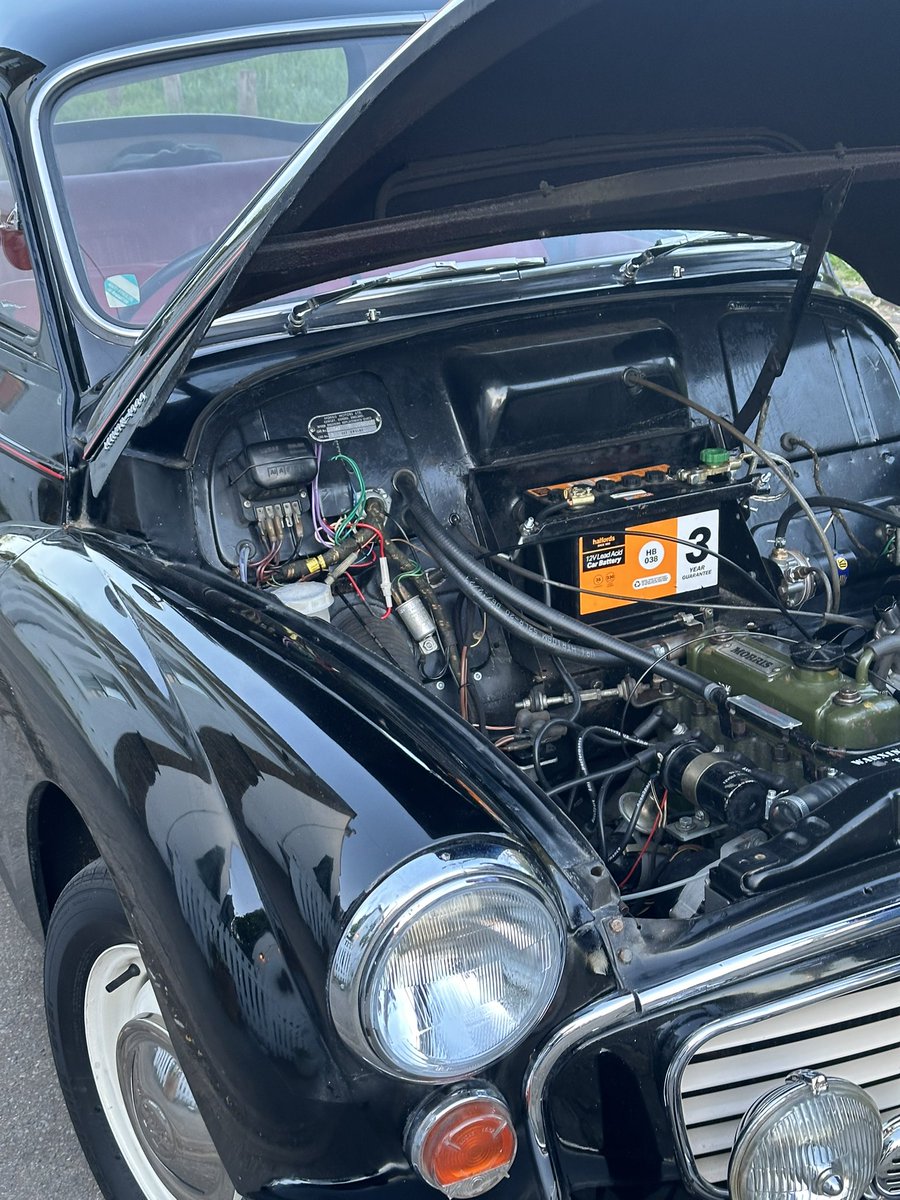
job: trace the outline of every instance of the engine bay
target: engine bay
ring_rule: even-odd
[[[536,784],[591,842],[633,914],[685,920],[886,853],[897,845],[898,821],[890,772],[900,760],[900,505],[888,482],[898,424],[900,367],[886,342],[877,347],[883,365],[874,382],[855,376],[876,430],[877,470],[843,470],[855,450],[840,426],[857,402],[834,382],[833,339],[808,336],[796,368],[773,391],[765,437],[735,436],[733,404],[710,413],[713,398],[726,400],[747,368],[734,347],[753,355],[770,314],[756,312],[742,341],[731,309],[718,325],[725,361],[720,377],[700,378],[674,322],[651,316],[602,323],[544,322],[540,337],[519,322],[448,343],[435,339],[414,358],[379,349],[354,362],[272,374],[217,411],[202,432],[210,463],[195,498],[210,516],[202,550],[210,562],[300,612],[325,621],[444,701]],[[838,399],[832,421],[796,403],[815,369]],[[807,333],[838,318],[811,313],[804,318]],[[869,349],[879,340],[842,317]]]

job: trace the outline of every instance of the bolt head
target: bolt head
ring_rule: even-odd
[[[624,964],[628,964],[632,961],[633,955],[632,951],[628,947],[623,947],[617,952],[617,956],[620,962]]]
[[[845,1189],[845,1180],[839,1172],[833,1168],[829,1168],[820,1173],[816,1181],[815,1190],[821,1196],[833,1199],[842,1195]]]
[[[610,931],[616,934],[621,934],[624,930],[624,920],[620,917],[614,917],[609,923]]]
[[[473,674],[473,680],[477,682],[482,680],[482,671],[474,671]]]

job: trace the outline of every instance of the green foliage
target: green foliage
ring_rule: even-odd
[[[836,274],[842,285],[846,288],[866,287],[864,279],[856,270],[843,260],[832,254],[830,260]]]
[[[195,58],[179,72],[127,81],[135,72],[121,72],[75,90],[58,108],[55,121],[67,121],[178,113],[248,115],[300,123],[319,124],[348,96],[348,74],[345,53],[340,47],[312,46],[300,50],[276,51],[251,57],[243,56],[201,67]]]

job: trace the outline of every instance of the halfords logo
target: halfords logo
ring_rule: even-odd
[[[617,540],[617,535],[609,534],[607,535],[600,535],[592,537],[591,542],[592,548],[600,549],[615,544]]]

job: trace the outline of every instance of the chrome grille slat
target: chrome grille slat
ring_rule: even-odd
[[[679,1115],[697,1174],[709,1186],[720,1189],[725,1182],[732,1143],[743,1114],[756,1099],[778,1086],[789,1072],[806,1066],[842,1077],[865,1087],[886,1117],[900,1107],[900,984],[892,982],[841,995],[830,995],[713,1035],[696,1046],[680,1077],[678,1095]],[[900,1157],[886,1168],[884,1178],[896,1183],[900,1200]]]
[[[744,1113],[752,1102],[783,1081],[785,1071],[780,1067],[776,1072],[742,1086],[719,1088],[713,1092],[696,1095],[683,1088],[682,1107],[686,1123],[690,1125],[707,1123],[713,1120]],[[900,1049],[893,1049],[852,1060],[843,1060],[832,1064],[832,1072],[872,1090],[879,1087],[886,1089],[893,1087],[893,1093],[885,1089],[884,1100],[876,1099],[880,1107],[890,1107],[890,1094],[895,1096],[893,1104],[900,1104]],[[814,1068],[819,1066],[820,1058],[806,1061],[802,1055],[793,1060],[791,1069],[805,1067]]]
[[[839,1024],[846,1019],[848,996],[835,996],[804,1007],[766,1018],[765,1024],[770,1036],[780,1037],[782,1030],[792,1035],[829,1025]],[[897,984],[891,983],[874,987],[856,994],[857,1003],[852,1011],[855,1019],[900,1008],[900,988]],[[720,1034],[700,1048],[693,1058],[698,1059],[710,1054],[718,1054],[723,1050],[743,1047],[748,1039],[748,1031],[742,1027]],[[761,1027],[757,1025],[752,1027],[756,1037],[752,1040],[762,1040]]]
[[[851,1061],[887,1046],[900,1046],[900,1017],[892,1017],[884,1021],[874,1021],[858,1027],[812,1037],[793,1039],[786,1035],[784,1041],[761,1050],[751,1049],[716,1059],[707,1058],[686,1068],[681,1086],[685,1093],[728,1083],[735,1078],[735,1066],[739,1063],[739,1078],[767,1078],[784,1074],[784,1046],[788,1041],[795,1048],[790,1069],[802,1067],[817,1067],[824,1062],[830,1063]]]

